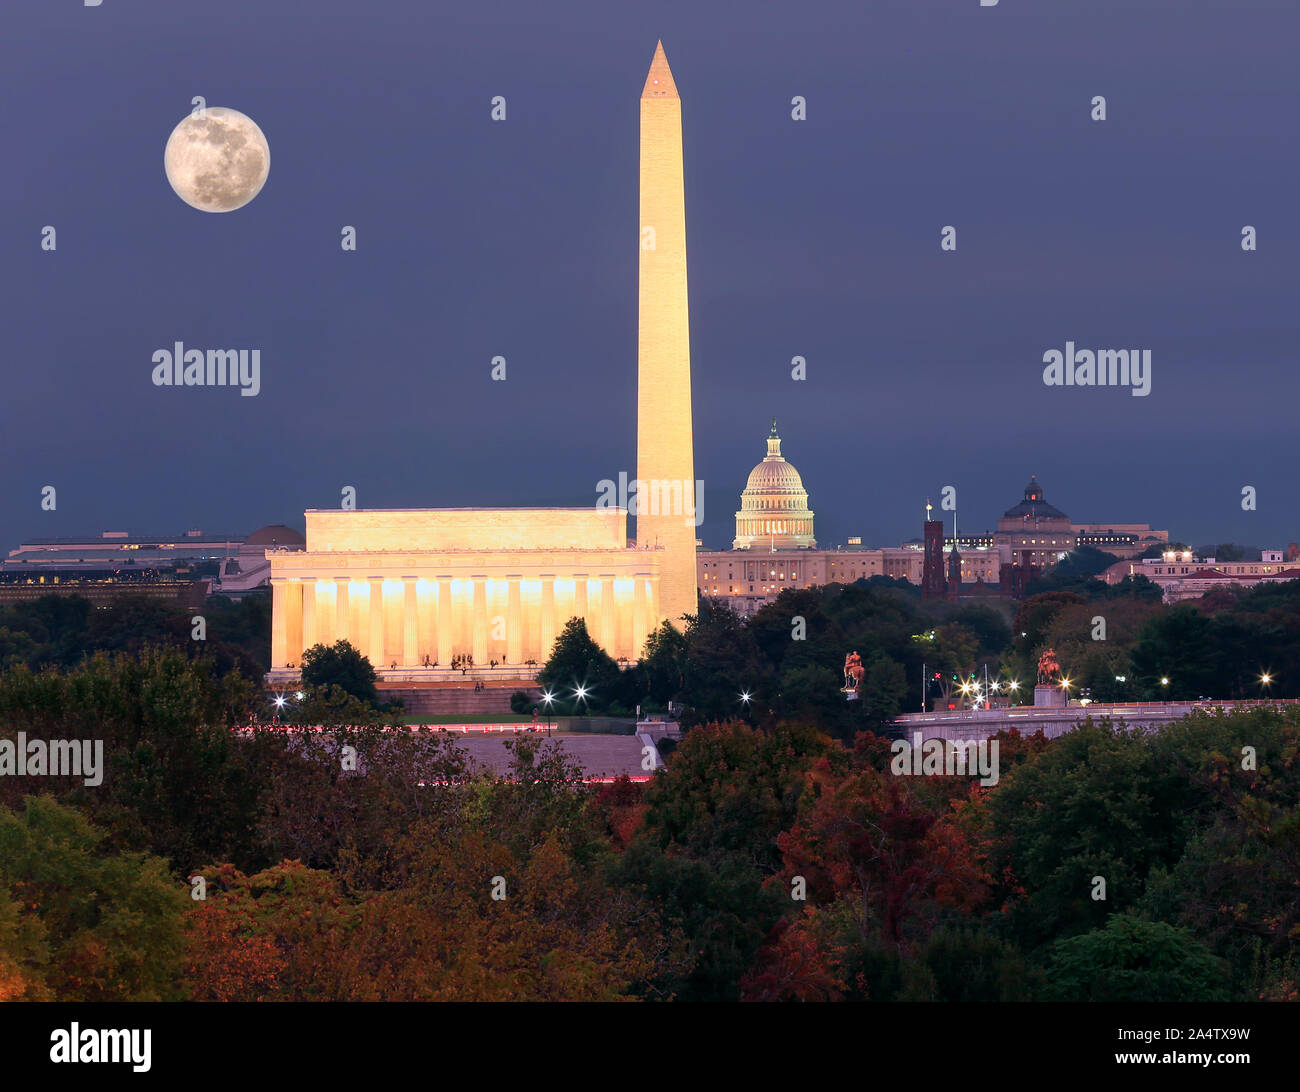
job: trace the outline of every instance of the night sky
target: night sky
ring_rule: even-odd
[[[172,534],[190,527],[239,534],[336,504],[351,484],[362,508],[594,504],[597,480],[635,472],[638,100],[656,41],[661,37],[683,99],[697,477],[705,481],[704,543],[729,546],[741,489],[776,414],[786,451],[810,491],[819,543],[893,544],[919,535],[925,497],[956,485],[961,530],[991,528],[1036,472],[1050,500],[1078,521],[1148,522],[1192,543],[1231,540],[1275,547],[1300,538],[1295,467],[1300,219],[1297,214],[1300,7],[1292,0],[1000,0],[844,0],[834,3],[445,3],[429,0],[110,0],[7,0],[0,16],[0,333],[4,356],[0,550],[25,538],[112,530]],[[251,115],[271,142],[270,181],[244,210],[211,216],[185,206],[164,180],[162,149],[195,95]],[[1044,386],[1042,354],[1071,340],[1087,348],[1150,348],[1153,393]],[[190,348],[261,348],[262,392],[152,386],[152,354],[180,339]],[[58,511],[40,511],[41,486],[57,487]],[[1242,226],[1258,228],[1259,251],[1242,252]],[[940,251],[942,226],[957,227],[957,252]],[[508,121],[490,121],[492,96],[506,96]],[[1090,120],[1092,96],[1107,97],[1108,121]],[[341,251],[342,226],[357,227],[358,251]],[[1241,510],[1242,486],[1258,489],[1258,512]],[[42,226],[57,228],[57,252],[40,250]],[[807,358],[807,382],[790,380],[792,356]],[[507,358],[507,381],[489,379],[494,355]],[[808,120],[791,120],[792,96],[806,97]]]

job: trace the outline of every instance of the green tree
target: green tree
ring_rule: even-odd
[[[1258,547],[1243,546],[1235,543],[1222,543],[1208,547],[1204,547],[1198,552],[1198,556],[1213,557],[1216,562],[1238,562],[1259,559],[1261,552]]]
[[[1071,551],[1062,559],[1033,581],[1027,589],[1030,595],[1058,591],[1068,591],[1088,595],[1096,594],[1103,586],[1094,578],[1120,560],[1117,556],[1092,547],[1082,547]]]
[[[1160,558],[1168,551],[1185,551],[1191,548],[1185,543],[1174,541],[1165,543],[1156,543],[1149,546],[1139,555],[1139,559],[1151,559]]]
[[[902,666],[880,655],[872,661],[864,679],[863,692],[860,696],[868,729],[878,732],[901,713],[908,694],[908,684]]]
[[[663,705],[680,698],[684,683],[687,648],[686,637],[666,619],[649,635],[640,664],[650,700],[657,704]]]
[[[1141,898],[1148,873],[1157,866],[1168,867],[1177,861],[1198,821],[1196,811],[1205,801],[1205,793],[1165,762],[1157,761],[1147,740],[1140,734],[1089,721],[1003,773],[997,789],[986,797],[991,873],[1003,882],[1006,926],[1032,949],[1055,938],[1099,927],[1111,910],[1127,910]],[[1106,901],[1093,900],[1095,876],[1106,881]]]
[[[556,696],[557,711],[564,712],[602,711],[619,695],[620,670],[616,662],[590,637],[584,619],[573,617],[567,622],[554,645],[550,657],[536,677],[544,690],[552,692]],[[580,686],[585,692],[585,698],[575,698],[575,692]]]
[[[1230,1000],[1227,965],[1208,950],[1189,930],[1159,922],[1147,921],[1130,914],[1114,914],[1102,928],[1056,942],[1047,976],[1047,996],[1050,1000],[1108,1002],[1201,1002]]]
[[[1243,611],[1227,611],[1211,616],[1191,603],[1180,603],[1146,623],[1132,651],[1133,669],[1147,699],[1194,699],[1202,695],[1213,697],[1254,697],[1260,695],[1261,650],[1278,647],[1280,634],[1267,620]],[[1160,678],[1169,678],[1169,685],[1161,684]]]
[[[1014,641],[1027,652],[1036,656],[1046,640],[1047,630],[1058,613],[1064,608],[1087,602],[1084,597],[1069,591],[1053,591],[1030,596],[1023,601],[1018,609],[1013,623]]]
[[[0,806],[0,992],[0,999],[50,999],[64,1001],[155,1001],[183,999],[183,924],[187,890],[169,875],[165,861],[146,854],[108,850],[105,835],[76,810],[61,805],[49,796],[27,797],[21,813]]]
[[[303,686],[310,689],[336,686],[359,700],[375,707],[380,706],[374,666],[349,641],[341,640],[332,646],[316,645],[306,650],[302,656],[301,671]]]
[[[240,675],[216,676],[208,659],[190,658],[176,649],[150,649],[138,655],[98,653],[70,671],[49,670],[36,674],[21,666],[0,677],[0,732],[25,731],[30,738],[100,741],[104,750],[103,784],[87,787],[81,778],[49,779],[49,788],[64,803],[84,809],[121,846],[150,851],[169,860],[179,871],[213,858],[258,863],[261,850],[256,828],[259,798],[266,786],[267,772],[284,745],[280,732],[235,733],[246,726],[255,691]],[[0,798],[16,805],[14,778],[0,778]]]
[[[852,733],[854,724],[845,695],[842,691],[844,677],[825,665],[812,663],[789,664],[781,674],[779,691],[771,700],[772,710],[777,717],[815,724],[835,738],[848,738]]]
[[[1033,1000],[1034,976],[1018,949],[1004,940],[980,928],[943,926],[931,934],[921,955],[933,978],[936,1000],[948,1002],[996,1002]]]
[[[964,679],[975,670],[979,642],[975,634],[965,626],[957,623],[947,623],[936,627],[932,651],[935,667],[943,673],[946,679],[955,673],[959,680]]]
[[[686,629],[687,653],[684,687],[690,705],[682,721],[686,726],[729,719],[767,708],[771,698],[771,668],[744,621],[725,604],[705,600]],[[745,693],[751,694],[751,701],[745,704],[740,697]]]

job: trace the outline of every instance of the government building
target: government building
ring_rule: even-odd
[[[369,658],[381,680],[432,681],[451,673],[453,659],[476,666],[541,664],[569,618],[583,618],[591,635],[613,658],[631,661],[641,655],[648,634],[666,618],[678,625],[697,610],[694,504],[684,511],[654,509],[636,514],[636,542],[627,541],[627,508],[590,505],[576,508],[343,510],[308,510],[304,549],[266,549],[273,604],[270,684],[288,684],[296,678],[304,649],[347,639]],[[681,102],[661,42],[656,49],[640,99],[638,392],[636,478],[657,495],[680,496],[694,487]]]
[[[765,457],[753,469],[742,492],[731,551],[697,551],[697,577],[701,594],[724,601],[744,616],[773,601],[786,588],[804,588],[883,576],[908,581],[951,600],[998,595],[1019,596],[1028,580],[1079,547],[1091,546],[1123,558],[1137,557],[1151,546],[1168,544],[1168,532],[1140,524],[1073,523],[1063,511],[1048,503],[1036,476],[1032,476],[1020,501],[1002,514],[995,531],[944,535],[942,523],[926,521],[925,530],[932,543],[931,582],[926,581],[926,542],[920,539],[895,547],[867,548],[855,537],[842,547],[818,550],[814,530],[814,515],[800,472],[783,456],[776,420],[772,420]]]

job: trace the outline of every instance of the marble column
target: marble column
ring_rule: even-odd
[[[427,660],[431,664],[436,655],[435,635],[436,613],[436,606],[431,582],[422,578],[416,582],[418,609],[418,663],[422,668]]]
[[[270,580],[272,591],[272,637],[271,666],[273,670],[285,667],[288,661],[287,626],[287,598],[285,581],[281,578]]]
[[[369,618],[367,655],[371,665],[377,669],[384,667],[385,647],[384,631],[385,623],[382,577],[369,577]]]
[[[286,640],[286,658],[296,666],[300,666],[303,635],[303,584],[295,579],[287,583],[285,604]]]
[[[420,662],[418,652],[418,601],[417,578],[413,576],[403,576],[402,580],[404,585],[403,612],[403,644],[402,665],[408,667],[418,666]]]
[[[521,598],[521,575],[511,575],[507,577],[508,587],[508,600],[506,626],[506,635],[507,647],[505,661],[515,666],[523,661],[522,651],[523,645],[523,617]]]
[[[336,588],[335,619],[333,639],[336,642],[350,639],[349,624],[349,582],[347,578],[335,577],[334,581]]]
[[[588,612],[588,585],[586,573],[575,576],[575,598],[573,614],[587,625],[589,636],[591,628],[587,622]]]
[[[489,659],[488,650],[489,621],[487,611],[486,578],[476,575],[473,579],[472,621],[473,623],[472,656],[475,667],[486,665]]]
[[[632,659],[638,659],[643,655],[648,635],[648,624],[646,586],[646,578],[640,574],[636,574],[633,581],[632,640]]]
[[[304,651],[318,643],[318,634],[316,620],[316,580],[307,578],[303,583],[303,634],[302,639]]]
[[[540,651],[538,657],[539,663],[544,663],[549,659],[556,635],[555,584],[555,574],[543,574],[541,579],[540,636]]]
[[[437,580],[437,624],[436,628],[437,660],[440,667],[448,668],[455,653],[450,578],[440,576]]]
[[[617,630],[614,600],[614,579],[612,575],[603,575],[600,579],[600,607],[599,642],[611,657],[617,659],[619,654],[617,643]]]

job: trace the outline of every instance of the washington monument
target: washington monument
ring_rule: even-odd
[[[689,510],[636,513],[637,545],[665,547],[661,573],[661,615],[680,627],[682,614],[695,615],[697,606],[695,505],[701,503],[694,493],[693,441],[685,226],[681,102],[661,42],[657,45],[640,101],[640,231],[639,276],[637,478],[642,482],[676,482],[688,493]]]

